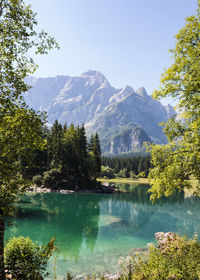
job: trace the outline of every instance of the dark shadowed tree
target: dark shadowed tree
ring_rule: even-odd
[[[49,159],[49,165],[53,168],[57,168],[61,167],[63,158],[63,140],[64,134],[63,129],[61,124],[59,124],[57,120],[56,120],[53,125],[50,132],[49,137],[49,145],[48,149]]]
[[[92,157],[94,162],[93,163],[94,178],[97,178],[101,173],[101,153],[100,140],[98,135],[97,132],[94,136],[92,133],[89,144],[89,149],[91,153],[91,157]]]

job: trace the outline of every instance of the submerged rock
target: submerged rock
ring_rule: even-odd
[[[134,248],[129,251],[128,255],[130,256],[141,255],[148,252],[148,248],[146,247],[144,248]]]

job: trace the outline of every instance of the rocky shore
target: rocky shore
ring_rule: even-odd
[[[36,187],[36,186],[31,187],[26,191],[29,192],[42,193],[46,193],[55,192],[64,194],[77,193],[111,193],[109,194],[116,193],[120,193],[120,190],[117,189],[113,183],[112,183],[105,182],[101,184],[97,184],[93,189],[84,189],[86,190],[81,189],[80,190],[78,186],[75,187],[75,190],[57,189],[50,188],[46,188],[45,186]]]

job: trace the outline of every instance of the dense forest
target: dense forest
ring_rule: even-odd
[[[116,177],[129,178],[143,177],[147,177],[149,172],[149,168],[151,167],[151,158],[149,154],[145,155],[132,157],[102,157],[102,171],[101,173],[102,177],[112,178]]]
[[[51,128],[43,127],[42,136],[46,143],[45,148],[39,150],[33,151],[29,159],[23,156],[20,158],[21,170],[22,174],[25,179],[31,180],[38,186],[43,185],[48,188],[59,189],[81,189],[95,186],[94,185],[97,177],[108,178],[120,177],[127,178],[145,177],[148,175],[150,166],[150,156],[137,156],[128,158],[114,157],[101,157],[101,148],[98,134],[92,135],[88,141],[87,139],[84,125],[75,127],[72,123],[68,128],[66,124],[61,126],[56,120]]]
[[[72,189],[77,188],[92,187],[95,182],[97,177],[100,176],[101,168],[101,149],[98,134],[92,135],[89,141],[87,141],[84,125],[75,127],[72,123],[68,128],[66,124],[62,126],[56,120],[50,130],[44,127],[42,137],[46,140],[46,147],[42,150],[38,150],[33,152],[31,157],[28,160],[22,157],[20,160],[23,177],[34,181],[32,182],[39,186],[43,185],[46,187],[55,189],[62,188]]]

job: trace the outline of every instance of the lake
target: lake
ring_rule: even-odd
[[[32,194],[24,196],[17,205],[18,211],[18,216],[15,220],[13,226],[9,227],[6,233],[6,239],[11,236],[30,236],[33,240],[45,245],[54,235],[56,238],[56,244],[58,251],[55,256],[49,263],[49,269],[56,265],[56,273],[63,276],[67,272],[78,274],[85,274],[96,272],[116,272],[120,267],[119,263],[122,258],[127,256],[132,248],[141,248],[146,246],[148,242],[153,242],[155,232],[163,231],[165,232],[172,231],[177,233],[184,234],[191,237],[195,233],[200,234],[200,199],[192,197],[184,199],[183,193],[178,196],[175,195],[167,199],[160,199],[154,206],[149,202],[149,196],[146,192],[147,188],[143,185],[122,185],[120,189],[131,190],[131,193],[109,194],[83,194],[79,193],[69,194],[52,193],[40,194]]]

